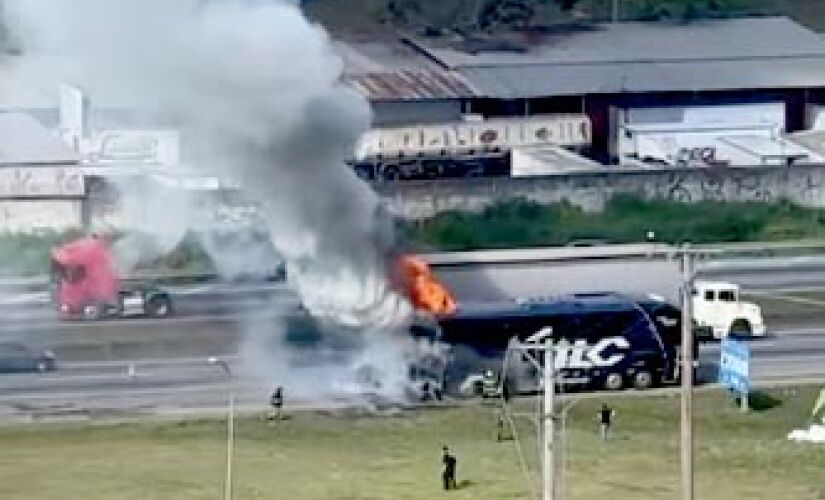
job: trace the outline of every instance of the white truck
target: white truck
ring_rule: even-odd
[[[707,329],[714,339],[721,339],[730,335],[735,336],[749,336],[756,337],[765,335],[766,331],[761,309],[757,304],[740,301],[740,289],[738,285],[726,282],[696,281],[694,285],[692,303],[694,321],[699,328]]]

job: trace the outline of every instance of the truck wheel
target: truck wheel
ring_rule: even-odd
[[[156,318],[161,318],[169,316],[172,311],[172,307],[170,298],[166,296],[156,296],[149,300],[146,306],[146,311],[149,316]]]
[[[622,375],[618,373],[610,373],[605,376],[604,380],[603,385],[606,390],[614,391],[622,389],[624,385],[624,379]]]
[[[735,320],[731,325],[729,329],[728,336],[733,337],[748,337],[752,335],[752,329],[750,323],[746,320],[741,318]]]
[[[82,315],[84,319],[89,320],[96,320],[101,317],[102,309],[99,305],[95,304],[88,304],[83,307],[82,311]]]
[[[643,390],[651,388],[655,384],[654,377],[652,373],[646,370],[640,370],[634,375],[633,380],[633,387],[638,390]]]

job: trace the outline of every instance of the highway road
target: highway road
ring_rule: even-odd
[[[86,418],[221,409],[226,399],[229,385],[220,370],[205,361],[208,356],[234,356],[249,335],[278,330],[283,318],[296,310],[297,298],[281,284],[240,285],[206,284],[173,289],[177,311],[174,317],[162,320],[130,319],[95,322],[58,322],[45,293],[36,291],[0,295],[0,339],[21,340],[35,348],[54,349],[65,363],[57,373],[0,375],[0,420],[23,421],[42,418]],[[637,258],[622,262],[594,261],[571,263],[497,263],[438,267],[438,272],[456,291],[462,301],[520,295],[550,295],[595,289],[593,283],[604,283],[603,291],[619,285],[626,291],[651,290],[668,297],[678,285],[678,271],[674,262]],[[771,337],[753,342],[753,374],[757,381],[797,378],[825,378],[825,309],[811,302],[810,313],[796,319],[785,317],[769,324]],[[778,259],[705,265],[701,277],[739,282],[752,292],[789,294],[797,290],[825,290],[825,261],[814,259]],[[233,382],[241,407],[260,408],[265,402],[269,383],[240,376]],[[702,361],[712,371],[718,356],[718,345],[703,345]],[[350,404],[358,400],[350,394],[326,397],[325,403]],[[298,396],[294,401],[309,405],[317,403]],[[133,363],[136,376],[130,376],[129,363]]]
[[[66,363],[56,372],[44,374],[10,374],[0,377],[0,421],[23,422],[47,420],[116,418],[196,412],[218,413],[225,407],[230,387],[235,393],[240,410],[265,412],[269,391],[280,382],[264,383],[259,379],[245,374],[242,358],[227,358],[237,376],[229,382],[223,371],[204,357],[144,359],[134,361]],[[825,379],[825,329],[777,331],[768,338],[751,341],[754,384],[767,384],[779,381]],[[313,386],[311,394],[292,391],[286,383],[287,408],[365,405],[371,402],[328,378],[304,382]],[[719,344],[702,345],[700,356],[704,381],[713,381],[719,353]]]

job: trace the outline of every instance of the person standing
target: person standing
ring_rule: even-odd
[[[599,412],[598,416],[600,423],[600,433],[602,441],[607,440],[610,432],[615,414],[614,410],[607,405],[608,404],[603,403]]]
[[[283,389],[280,385],[275,390],[270,397],[270,407],[269,420],[280,420],[282,417],[283,395]]]
[[[444,490],[456,489],[456,481],[455,477],[457,462],[456,457],[450,454],[447,446],[443,446],[443,451],[442,462],[443,466],[442,473],[443,486]]]

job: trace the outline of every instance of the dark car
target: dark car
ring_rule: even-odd
[[[31,350],[21,343],[13,342],[0,342],[0,373],[29,372],[47,372],[56,369],[56,359],[54,354],[49,351],[39,353]]]

